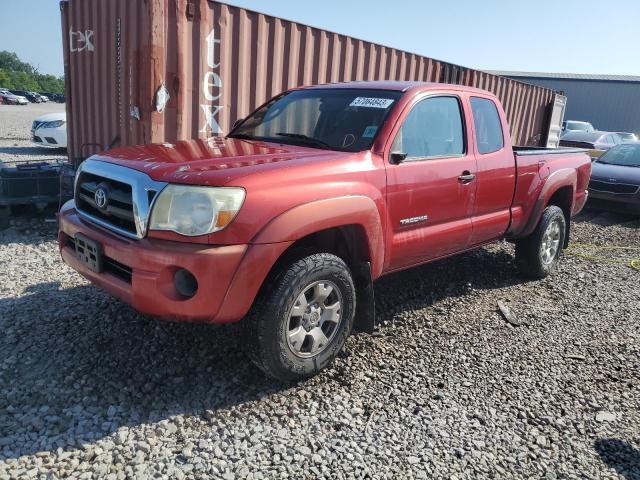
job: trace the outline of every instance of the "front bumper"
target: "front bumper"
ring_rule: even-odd
[[[214,323],[227,323],[239,320],[246,314],[272,265],[288,244],[210,246],[145,238],[140,240],[128,239],[97,226],[84,219],[77,213],[73,201],[68,201],[60,212],[60,224],[58,237],[60,253],[64,261],[90,281],[142,313],[172,320]],[[101,273],[95,272],[77,258],[73,240],[79,233],[102,245],[104,268]],[[186,269],[196,277],[198,285],[197,293],[191,298],[183,298],[174,287],[174,274],[179,269]]]
[[[591,190],[589,194],[589,201],[587,206],[594,209],[612,211],[621,213],[640,214],[640,195],[630,196],[619,195]]]
[[[35,145],[61,148],[67,148],[67,137],[66,126],[63,127],[55,128],[40,128],[32,131],[32,141]]]

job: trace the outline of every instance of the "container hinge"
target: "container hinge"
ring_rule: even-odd
[[[194,0],[190,0],[187,2],[186,9],[186,16],[187,20],[191,21],[193,20],[195,16],[196,6]]]

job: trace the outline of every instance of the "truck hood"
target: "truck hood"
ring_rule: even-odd
[[[240,178],[258,172],[274,169],[290,168],[296,165],[338,158],[346,153],[298,146],[231,138],[214,137],[204,140],[194,140],[180,141],[174,144],[154,144],[116,148],[93,156],[92,159],[120,165],[140,171],[150,176],[153,180],[172,183],[220,186],[236,181]]]

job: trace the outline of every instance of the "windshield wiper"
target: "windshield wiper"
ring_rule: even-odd
[[[246,134],[239,133],[237,134],[231,134],[227,137],[240,139],[252,140],[255,138],[250,135]]]
[[[301,140],[307,143],[329,149],[333,150],[337,149],[335,147],[330,145],[323,141],[306,135],[297,133],[281,132],[277,132],[276,135],[281,136],[297,139]]]

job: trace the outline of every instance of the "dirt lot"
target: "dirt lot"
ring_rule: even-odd
[[[640,253],[640,219],[588,212],[577,220],[571,235],[575,246],[565,254],[557,271],[545,281],[527,282],[517,276],[510,244],[500,244],[384,278],[376,284],[378,317],[383,323],[374,335],[352,335],[343,353],[326,373],[295,386],[266,379],[241,352],[242,331],[227,327],[167,323],[143,316],[95,288],[60,261],[55,240],[55,224],[21,213],[0,238],[0,478],[253,478],[523,478],[611,478],[640,479],[640,273],[629,265]],[[22,127],[0,132],[0,159],[23,157],[20,145],[28,146],[29,113],[45,106],[19,110]],[[520,326],[507,323],[497,310],[498,299],[508,303]],[[6,107],[0,107],[0,128],[7,124]]]

